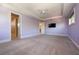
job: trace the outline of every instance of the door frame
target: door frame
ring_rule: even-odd
[[[39,24],[40,35],[41,34],[45,34],[45,22],[43,21],[42,20]]]
[[[11,24],[11,28],[10,26],[11,30],[12,31],[12,21],[11,23],[12,19],[12,14],[16,15],[17,17],[18,15],[18,33],[17,31],[18,35],[17,38],[15,40],[18,38],[20,38],[20,15],[13,12],[11,12],[10,18],[11,16],[11,22],[10,20]],[[11,40],[14,40],[12,38],[11,36]],[[11,32],[11,33],[12,36],[12,32]]]

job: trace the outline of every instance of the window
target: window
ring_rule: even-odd
[[[70,16],[69,21],[69,25],[71,25],[75,23],[75,15],[73,11],[71,18]]]

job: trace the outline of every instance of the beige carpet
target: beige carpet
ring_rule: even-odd
[[[1,43],[0,46],[0,55],[79,55],[79,51],[76,47],[72,42],[71,40],[66,37],[58,36],[53,36],[45,35],[42,35],[38,36],[29,38],[21,39],[20,39],[13,41],[5,43]]]

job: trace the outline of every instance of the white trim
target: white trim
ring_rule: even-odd
[[[53,35],[60,36],[64,36],[68,37],[68,35],[62,34],[45,34],[48,35]]]
[[[7,39],[0,41],[0,43],[3,43],[11,41],[10,39]]]
[[[42,34],[35,34],[37,35],[32,35],[26,36],[28,35],[24,36],[21,36],[21,38],[28,38],[40,35]]]
[[[79,45],[69,36],[68,35],[69,38],[78,49],[79,49]]]

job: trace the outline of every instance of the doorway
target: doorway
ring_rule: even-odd
[[[39,25],[40,32],[41,34],[45,34],[45,22],[40,22]]]
[[[16,40],[18,37],[18,27],[19,15],[17,15],[13,13],[11,13],[11,38],[12,40]]]

